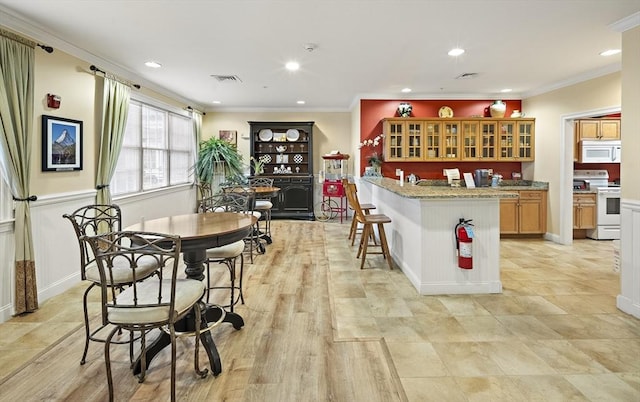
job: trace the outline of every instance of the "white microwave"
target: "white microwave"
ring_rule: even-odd
[[[580,148],[579,163],[621,163],[621,140],[584,140],[580,142]]]

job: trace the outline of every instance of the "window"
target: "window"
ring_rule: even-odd
[[[121,151],[110,187],[112,195],[121,195],[141,192],[166,187],[193,182],[191,169],[195,161],[195,136],[191,119],[185,115],[179,114],[163,108],[150,105],[133,99],[130,104],[128,117]]]

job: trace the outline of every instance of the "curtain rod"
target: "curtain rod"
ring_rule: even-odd
[[[18,42],[24,45],[28,46],[32,48],[35,48],[36,44],[36,42],[30,40],[14,33],[1,28],[0,29],[0,35]]]
[[[195,109],[190,106],[187,106],[185,109],[192,112],[202,115],[206,115],[206,113]]]
[[[101,73],[105,75],[105,77],[107,77],[115,80],[125,85],[131,86],[137,89],[140,89],[141,87],[140,85],[132,83],[129,81],[120,78],[116,76],[98,68],[97,66],[93,65],[91,65],[89,69],[95,73]]]

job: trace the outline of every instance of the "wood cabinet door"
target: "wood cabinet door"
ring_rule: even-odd
[[[500,234],[518,234],[518,198],[511,198],[507,199],[500,199]]]
[[[480,157],[481,159],[496,160],[497,158],[497,121],[489,121],[487,122],[480,122],[480,142],[481,148]]]
[[[462,121],[460,124],[462,143],[462,160],[468,161],[471,160],[478,160],[481,152],[479,141],[479,130],[480,126],[477,121]]]
[[[516,155],[515,151],[516,139],[516,123],[511,121],[499,121],[498,126],[498,135],[499,139],[498,146],[499,151],[498,154],[498,159],[503,160],[513,160]]]
[[[425,139],[425,153],[426,151],[425,160],[439,160],[441,157],[441,132],[442,124],[439,122],[431,121],[427,121],[424,123]]]
[[[524,234],[537,234],[543,232],[542,215],[542,205],[540,200],[530,199],[520,199],[519,208],[519,233]]]
[[[444,159],[451,160],[460,160],[460,123],[457,121],[447,121],[443,123],[443,136],[442,140],[443,148],[441,151],[441,155]]]
[[[579,120],[578,123],[578,140],[590,139],[594,140],[599,138],[600,132],[600,124],[599,120]]]
[[[518,150],[517,155],[518,158],[523,161],[534,161],[534,126],[533,122],[525,121],[519,121],[516,126],[517,128],[517,140],[516,145]]]
[[[423,136],[424,126],[423,122],[406,122],[405,139],[405,147],[404,153],[406,161],[423,161],[423,142],[424,144]]]
[[[610,120],[600,120],[600,139],[620,139],[620,120],[614,119]]]
[[[574,229],[594,229],[596,226],[596,194],[574,194],[574,226],[573,224]]]
[[[385,161],[402,161],[404,156],[403,150],[404,150],[404,122],[386,121],[385,124]]]

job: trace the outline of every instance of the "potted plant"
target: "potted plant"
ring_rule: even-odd
[[[236,146],[226,141],[213,137],[200,143],[197,159],[194,167],[197,179],[201,183],[207,183],[212,184],[216,174],[224,174],[226,181],[238,181],[243,177],[244,165],[242,160],[242,156],[237,150]]]

